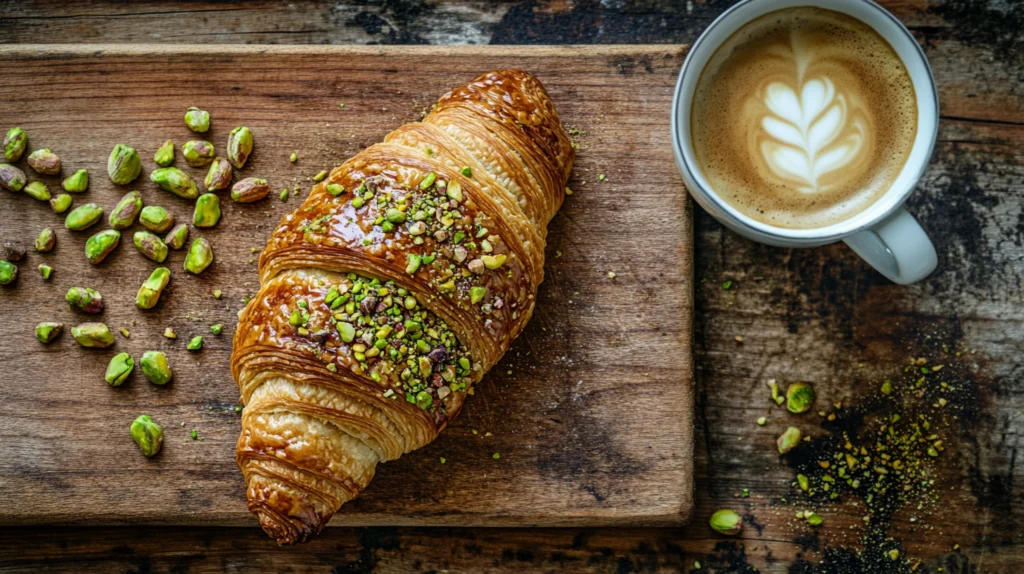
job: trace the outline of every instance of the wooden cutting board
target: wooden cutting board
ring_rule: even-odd
[[[679,46],[565,47],[280,47],[0,47],[2,130],[18,124],[28,132],[30,150],[48,146],[63,159],[63,177],[83,167],[92,175],[88,193],[75,196],[75,206],[94,201],[109,211],[124,193],[137,188],[147,204],[163,205],[181,221],[191,221],[193,203],[161,191],[148,180],[157,146],[171,138],[179,148],[176,165],[201,181],[206,170],[189,168],[180,155],[180,144],[196,137],[182,123],[185,108],[193,104],[211,112],[213,120],[207,138],[223,151],[229,130],[244,123],[255,132],[256,150],[241,175],[268,178],[275,192],[257,204],[239,205],[222,194],[223,219],[217,228],[191,232],[211,240],[217,261],[198,278],[183,271],[184,251],[174,251],[166,263],[174,275],[157,309],[143,313],[134,307],[134,293],[156,265],[134,250],[129,229],[120,247],[100,266],[87,263],[83,250],[86,237],[107,226],[105,221],[86,232],[69,232],[45,202],[0,190],[0,239],[14,239],[29,247],[16,284],[0,290],[0,523],[172,523],[256,525],[246,510],[243,480],[233,458],[239,429],[238,392],[229,370],[231,339],[243,298],[257,291],[256,257],[274,225],[304,199],[315,173],[332,168],[403,123],[417,120],[442,93],[491,69],[519,67],[542,80],[580,147],[570,186],[574,191],[550,226],[545,279],[532,322],[447,431],[427,447],[381,466],[367,492],[339,512],[334,525],[667,525],[685,522],[693,506],[692,236],[690,203],[674,163],[668,124],[673,87],[686,50]],[[71,285],[99,289],[107,306],[99,320],[131,332],[108,350],[82,349],[67,332],[73,324],[96,319],[69,310],[62,297]],[[150,384],[137,369],[126,385],[113,389],[102,380],[108,359],[123,350],[138,358],[150,348],[166,352],[176,375],[164,389]],[[130,186],[114,186],[106,175],[106,158],[116,143],[131,144],[143,156],[143,175]],[[127,432],[132,419],[145,412],[164,426],[164,450],[152,459],[143,458]],[[62,321],[66,334],[46,347],[32,337],[35,323]],[[36,254],[30,244],[45,225],[56,229],[58,247],[50,254]],[[18,165],[57,192],[60,177],[35,175],[21,159]],[[185,351],[193,335],[205,336],[201,353]],[[48,283],[36,269],[41,262],[56,268]],[[297,185],[303,190],[283,203],[277,193]],[[209,333],[213,323],[225,324],[223,336]],[[175,341],[162,336],[166,326],[178,333]]]

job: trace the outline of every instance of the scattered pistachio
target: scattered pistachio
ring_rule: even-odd
[[[154,160],[156,164],[162,167],[169,167],[174,161],[175,151],[175,147],[172,140],[168,140],[163,144],[161,145],[155,153]]]
[[[163,290],[167,285],[171,277],[171,273],[168,268],[162,267],[157,267],[150,275],[140,288],[137,294],[136,300],[136,304],[139,309],[152,309],[158,302]]]
[[[232,165],[237,169],[242,169],[247,161],[253,149],[253,137],[250,129],[244,126],[240,126],[233,129],[229,135],[227,147],[227,152],[228,158]]]
[[[202,167],[211,163],[215,156],[215,148],[211,142],[200,140],[192,140],[185,142],[182,146],[182,152],[185,159],[190,166],[195,167]]]
[[[465,166],[461,168],[460,172],[463,176],[471,178],[472,176],[472,171],[470,167],[469,166]]]
[[[3,141],[4,153],[4,160],[10,162],[16,162],[21,158],[27,146],[27,134],[21,127],[14,127],[9,129]]]
[[[184,263],[184,269],[189,272],[197,275],[201,273],[212,263],[214,258],[212,248],[208,240],[204,238],[200,237],[193,240],[190,247]]]
[[[233,173],[231,165],[225,158],[219,157],[214,158],[204,181],[204,185],[207,190],[211,192],[227,189],[231,184]]]
[[[70,206],[73,200],[71,196],[67,194],[58,194],[50,199],[49,203],[53,212],[59,214],[65,212]]]
[[[0,260],[0,285],[7,285],[13,283],[17,277],[18,267],[9,261],[5,260]]]
[[[40,271],[41,275],[44,280],[49,280],[52,275],[53,269],[51,266],[44,264],[40,264],[37,269]]]
[[[817,513],[813,512],[805,512],[805,518],[808,523],[812,526],[818,526],[822,524],[823,520]]]
[[[186,243],[189,231],[188,226],[183,223],[179,223],[172,228],[166,235],[163,242],[171,249],[177,250],[182,248]]]
[[[196,336],[191,339],[187,345],[187,350],[192,351],[197,351],[202,349],[203,341],[203,336]]]
[[[193,225],[198,228],[207,228],[215,226],[219,221],[221,217],[220,201],[218,196],[212,193],[207,193],[200,196],[197,200],[195,207],[193,219]]]
[[[170,327],[166,327],[163,333],[163,337],[170,339],[176,339],[177,335],[175,331]]]
[[[113,149],[108,159],[107,169],[109,177],[115,184],[122,185],[127,185],[136,179],[142,171],[141,161],[135,149],[123,144],[117,144]]]
[[[322,181],[327,177],[328,173],[327,171],[319,171],[313,178],[313,182],[318,182]]]
[[[104,307],[103,299],[100,293],[90,288],[76,287],[72,287],[66,292],[65,300],[72,306],[86,313],[101,313]]]
[[[206,111],[202,110],[197,107],[192,106],[187,109],[184,118],[185,125],[191,130],[198,133],[204,133],[208,131],[210,126],[210,114]]]
[[[760,426],[764,426],[767,422],[767,418],[763,416],[758,418],[756,422]]]
[[[222,291],[218,289],[214,289],[212,293],[215,298],[217,299],[221,299],[222,297]]]
[[[98,222],[102,217],[103,213],[103,209],[94,203],[88,203],[78,207],[70,212],[66,217],[65,225],[69,230],[76,231],[85,230]]]
[[[892,392],[892,385],[889,380],[885,380],[881,386],[880,390],[883,395],[890,395]]]
[[[157,454],[161,449],[163,442],[163,430],[161,426],[151,420],[149,416],[145,415],[141,415],[133,421],[130,427],[130,435],[139,447],[143,455],[147,457],[151,457]]]
[[[280,194],[279,198],[282,202],[286,201],[289,197],[289,190],[288,188],[284,188]]]
[[[21,191],[24,187],[27,180],[26,176],[23,171],[12,165],[4,163],[0,163],[0,187],[7,190],[17,192]]]
[[[119,201],[110,214],[108,218],[108,223],[113,229],[120,230],[126,229],[132,225],[139,214],[143,207],[143,202],[141,194],[137,191],[130,191]]]
[[[802,438],[802,433],[797,427],[789,427],[777,440],[777,446],[780,454],[785,454],[797,446]]]
[[[809,480],[807,476],[802,474],[798,474],[797,477],[798,483],[801,489],[805,492],[809,490]]]
[[[81,346],[89,348],[105,348],[114,344],[114,336],[105,324],[96,322],[84,323],[71,328],[72,335]]]
[[[729,536],[733,536],[739,534],[743,526],[741,517],[734,511],[730,509],[720,509],[713,513],[709,521],[710,527],[717,532]]]
[[[141,358],[140,364],[143,372],[147,379],[154,384],[161,385],[167,384],[173,378],[173,373],[169,365],[165,354],[158,351],[146,351]]]
[[[62,181],[62,188],[69,193],[82,193],[87,190],[89,183],[89,177],[88,170],[84,169],[80,169],[70,176]]]
[[[63,327],[62,323],[52,322],[44,322],[38,324],[35,329],[35,335],[39,343],[48,344],[55,340],[62,333]]]
[[[199,194],[195,183],[189,175],[179,169],[172,167],[165,167],[153,170],[150,175],[151,181],[155,183],[162,189],[173,194],[186,199],[195,199]]]
[[[231,192],[231,197],[233,201],[241,203],[249,203],[261,200],[267,196],[270,191],[270,187],[265,179],[250,177],[237,182],[233,186]]]
[[[138,251],[148,258],[158,263],[162,263],[166,258],[168,254],[168,246],[156,235],[147,231],[137,231],[133,237],[133,242]]]
[[[802,413],[810,409],[814,402],[815,395],[812,388],[809,384],[801,382],[796,382],[788,386],[786,394],[787,409],[793,413]]]
[[[90,263],[95,265],[100,263],[118,246],[121,236],[121,232],[117,230],[109,229],[100,232],[92,236],[87,240],[85,248],[85,253]]]
[[[125,338],[130,338],[130,334],[129,330],[123,327],[119,329],[120,334]]]
[[[289,161],[293,164],[297,162],[298,158],[298,156],[297,152],[294,152],[290,154]]]
[[[774,402],[781,406],[785,402],[785,398],[780,394],[780,390],[778,385],[776,381],[773,379],[766,382],[771,391],[771,396]]]
[[[43,148],[33,152],[28,156],[27,163],[39,174],[53,175],[59,173],[61,169],[61,159],[48,148]]]
[[[210,331],[215,335],[221,335],[223,331],[223,325],[218,323],[210,326]]]
[[[55,245],[55,234],[52,228],[47,227],[41,230],[35,241],[34,245],[36,252],[44,253],[52,251]]]
[[[153,205],[150,205],[143,208],[139,215],[139,220],[142,225],[153,232],[160,233],[167,231],[174,223],[174,217],[167,210],[162,207]]]
[[[109,363],[105,375],[105,379],[107,383],[114,387],[121,386],[131,374],[134,368],[135,364],[134,360],[129,353],[123,352],[114,356]]]
[[[49,201],[51,197],[50,191],[44,183],[40,181],[33,181],[24,186],[23,191],[25,193],[31,197],[40,201]]]

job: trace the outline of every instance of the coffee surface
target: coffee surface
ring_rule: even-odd
[[[746,216],[773,226],[787,228],[819,228],[843,221],[861,212],[887,192],[906,163],[917,133],[916,93],[907,70],[889,43],[868,25],[837,11],[801,6],[767,14],[743,26],[715,52],[699,78],[691,111],[691,131],[697,162],[714,192]]]

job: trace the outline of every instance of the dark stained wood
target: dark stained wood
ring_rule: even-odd
[[[549,228],[547,274],[530,327],[478,390],[469,408],[434,444],[379,468],[371,488],[337,515],[335,523],[355,525],[551,525],[680,524],[692,508],[692,233],[688,199],[680,185],[663,119],[669,112],[675,73],[685,52],[680,46],[585,49],[566,48],[310,47],[198,49],[160,48],[0,49],[0,66],[10,70],[0,91],[7,115],[28,131],[32,149],[47,145],[62,157],[66,172],[85,166],[92,174],[89,192],[77,198],[111,208],[127,189],[140,189],[147,204],[164,205],[182,221],[190,220],[194,202],[171,196],[147,180],[155,148],[168,137],[180,144],[191,137],[181,118],[189,104],[211,111],[214,126],[206,136],[223,150],[229,129],[243,123],[254,131],[257,149],[241,175],[266,177],[276,194],[254,205],[235,204],[222,192],[223,221],[214,229],[191,231],[211,241],[217,260],[201,277],[183,272],[184,251],[174,252],[165,264],[174,274],[157,310],[142,312],[134,308],[135,292],[156,265],[134,250],[129,229],[120,247],[101,265],[91,266],[81,252],[86,238],[105,224],[82,233],[59,229],[56,252],[26,258],[18,284],[2,292],[0,322],[10,334],[0,345],[7,376],[0,383],[0,482],[0,521],[8,523],[156,523],[251,524],[233,451],[239,431],[238,393],[227,366],[236,313],[259,284],[253,260],[275,222],[298,206],[315,172],[332,168],[402,123],[415,120],[440,94],[491,69],[521,66],[544,81],[566,124],[586,133],[570,187],[576,190]],[[70,326],[89,318],[64,310],[63,293],[72,285],[86,285],[102,292],[107,306],[99,320],[132,333],[109,350],[81,349],[68,334],[48,347],[34,341],[32,326],[53,319]],[[124,387],[110,388],[102,379],[108,359],[123,350],[138,358],[148,349],[165,350],[176,376],[166,388],[154,387],[138,373]],[[4,193],[0,209],[14,217],[2,226],[4,238],[33,238],[43,226],[60,226],[63,219],[27,195]],[[144,177],[129,186],[115,187],[104,173],[107,154],[117,141],[130,143],[145,157]],[[138,413],[149,414],[166,429],[166,448],[152,461],[141,457],[126,430]],[[282,204],[276,192],[298,182],[304,192]],[[54,279],[44,284],[34,267],[44,261],[56,268]],[[202,353],[185,351],[190,336],[205,335]],[[201,180],[205,170],[189,169],[179,154],[178,164]],[[209,334],[211,323],[225,323],[223,336]],[[161,335],[167,326],[179,335],[175,341]],[[295,149],[301,157],[294,166],[287,157]],[[57,177],[42,178],[56,188]],[[194,428],[203,440],[188,438]]]
[[[697,271],[695,352],[697,403],[696,509],[693,522],[682,529],[327,529],[323,537],[306,548],[277,548],[254,529],[178,528],[10,528],[0,531],[0,564],[7,571],[220,571],[231,569],[331,572],[524,571],[679,572],[699,560],[708,572],[857,572],[819,565],[824,553],[863,547],[855,529],[861,514],[853,499],[818,510],[826,520],[820,534],[790,517],[802,507],[791,486],[796,472],[774,453],[772,441],[783,424],[794,422],[818,434],[816,417],[790,418],[766,407],[764,379],[810,378],[822,399],[858,404],[876,378],[900,372],[921,334],[943,332],[942,341],[978,349],[968,362],[977,368],[971,411],[955,432],[941,464],[939,510],[912,524],[910,508],[898,509],[890,531],[912,560],[922,560],[918,573],[1018,572],[1024,550],[1024,459],[1018,452],[1022,440],[1024,297],[1024,90],[1022,84],[1024,4],[999,0],[882,0],[882,4],[908,25],[925,48],[939,84],[944,119],[933,164],[910,206],[935,239],[941,256],[937,274],[920,285],[902,288],[888,285],[842,245],[806,250],[784,250],[755,245],[726,231],[698,209],[695,214]],[[332,6],[311,2],[223,4],[96,2],[70,10],[68,2],[0,2],[0,42],[334,43],[365,42],[625,43],[642,42],[689,43],[732,2],[550,0],[460,5],[441,1]],[[724,505],[742,510],[763,529],[748,526],[738,540],[717,536],[705,526],[710,513]],[[236,29],[264,30],[259,38],[228,32]],[[752,422],[766,413],[773,419],[764,429]],[[743,487],[751,489],[750,499],[733,498]],[[726,278],[737,282],[733,290],[720,289]]]

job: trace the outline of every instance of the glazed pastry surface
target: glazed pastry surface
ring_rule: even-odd
[[[240,316],[231,363],[244,406],[236,457],[247,483],[248,505],[269,535],[282,544],[302,542],[318,533],[342,504],[358,495],[371,481],[377,465],[430,443],[460,409],[470,390],[502,356],[531,316],[543,273],[546,225],[561,205],[574,157],[572,145],[543,86],[530,74],[517,70],[492,71],[444,95],[422,122],[407,123],[333,170],[274,231],[259,261],[261,288]]]

